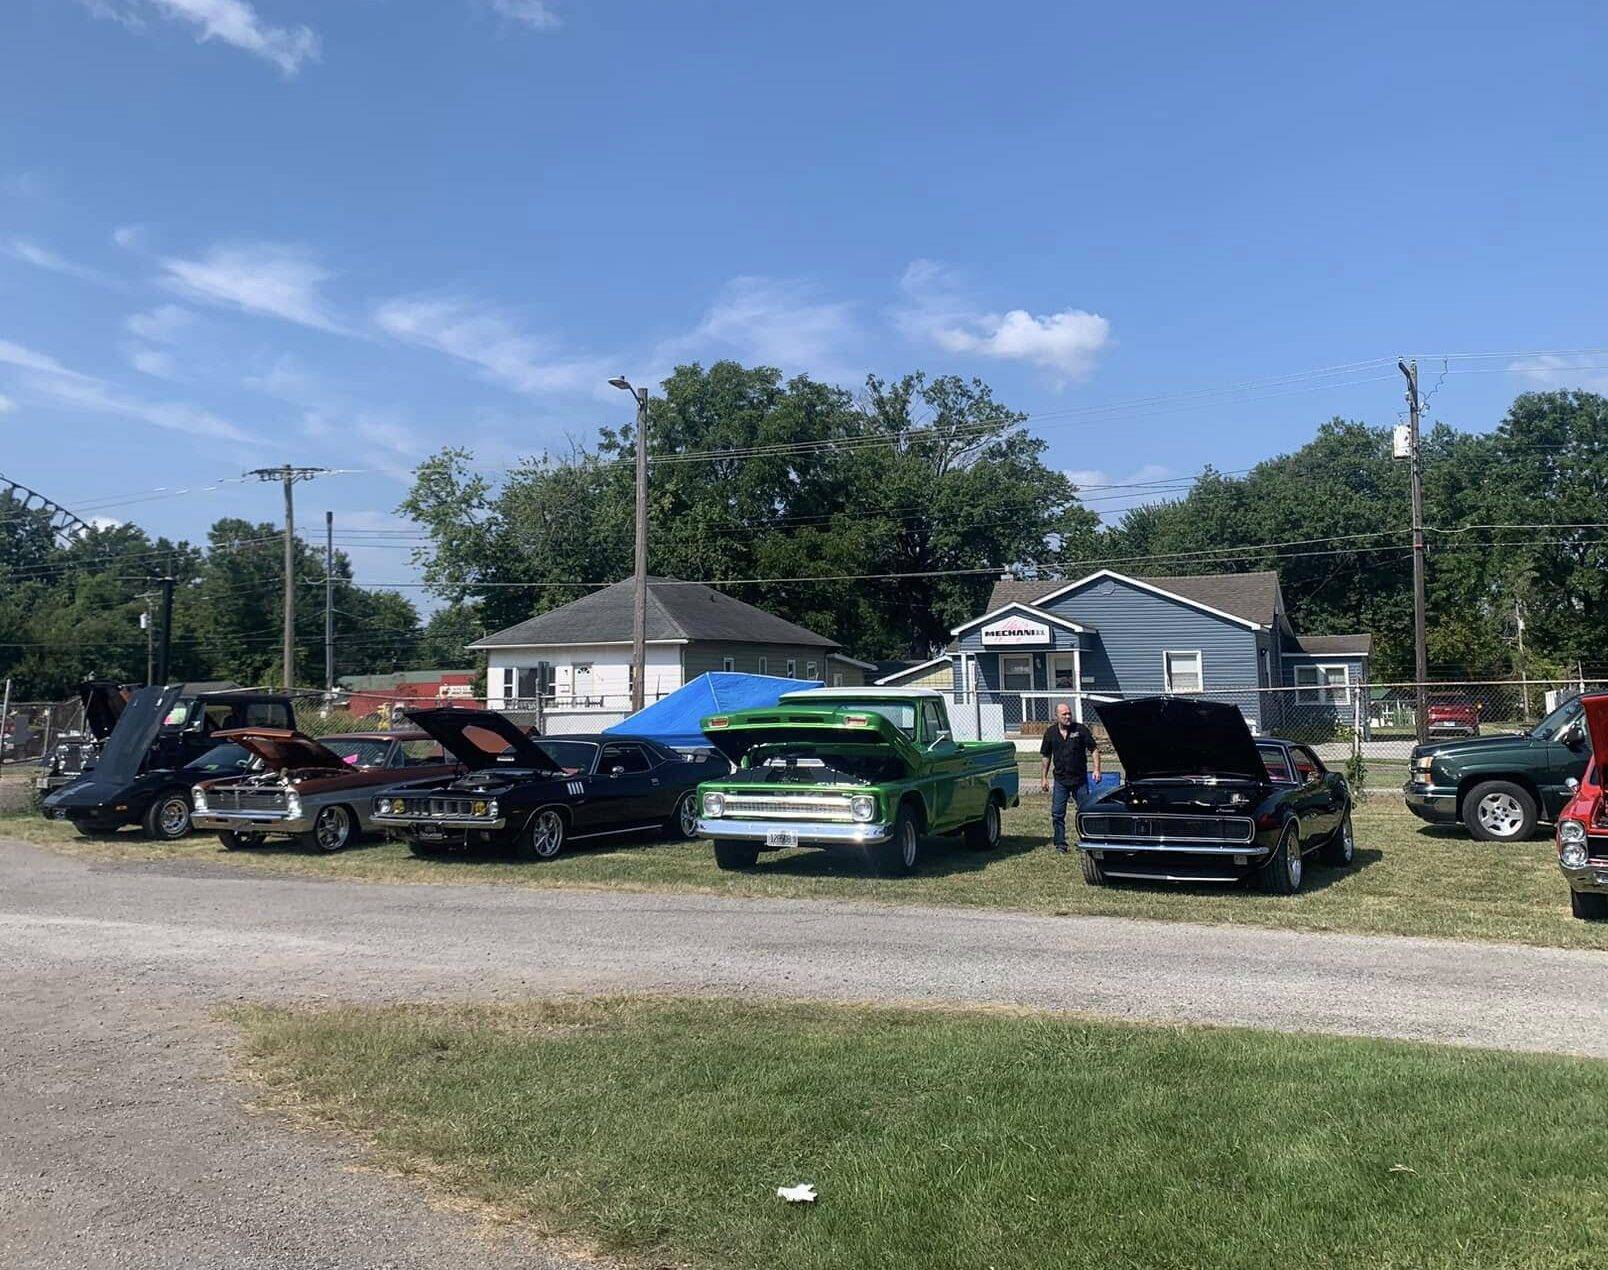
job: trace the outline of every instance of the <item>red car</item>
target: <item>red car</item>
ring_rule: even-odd
[[[1592,760],[1572,799],[1558,816],[1556,835],[1560,866],[1571,887],[1571,910],[1578,919],[1608,920],[1608,799],[1604,788],[1608,781],[1608,694],[1594,694],[1582,698],[1592,749]]]
[[[1430,735],[1441,736],[1478,736],[1480,731],[1480,706],[1471,700],[1464,698],[1442,698],[1427,702],[1427,730]]]

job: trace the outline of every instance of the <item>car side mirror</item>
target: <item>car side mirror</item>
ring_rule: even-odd
[[[1575,777],[1567,777],[1564,783],[1567,790],[1571,793],[1577,792],[1580,787],[1580,780]]]
[[[1576,719],[1559,737],[1560,743],[1570,748],[1575,748],[1583,742],[1585,733],[1584,727],[1580,721]]]

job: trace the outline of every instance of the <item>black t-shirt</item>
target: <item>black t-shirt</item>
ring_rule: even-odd
[[[1095,750],[1096,742],[1090,729],[1082,723],[1074,722],[1064,736],[1059,724],[1053,722],[1044,734],[1041,746],[1041,755],[1050,759],[1054,778],[1066,785],[1077,785],[1086,781],[1088,766],[1087,756]]]

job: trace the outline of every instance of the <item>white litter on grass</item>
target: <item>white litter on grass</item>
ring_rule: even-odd
[[[814,1184],[802,1183],[789,1187],[779,1187],[776,1192],[777,1196],[790,1203],[815,1203],[817,1196]]]

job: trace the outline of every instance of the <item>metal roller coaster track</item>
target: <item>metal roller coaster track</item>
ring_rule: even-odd
[[[77,515],[34,490],[0,473],[0,505],[10,503],[22,511],[33,513],[47,517],[49,526],[59,541],[64,545],[77,535],[87,530],[90,526]]]

